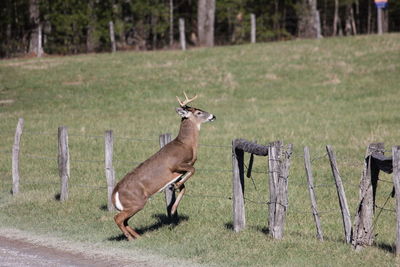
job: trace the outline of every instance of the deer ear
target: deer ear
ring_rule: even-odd
[[[191,113],[183,108],[176,108],[176,112],[182,117],[184,118],[188,118],[190,114]]]

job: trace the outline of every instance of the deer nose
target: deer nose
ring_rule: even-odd
[[[215,116],[211,114],[210,118],[211,117],[209,120],[209,121],[213,122],[212,121],[216,120],[216,116]]]

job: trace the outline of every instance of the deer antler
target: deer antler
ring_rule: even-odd
[[[193,98],[189,99],[185,92],[184,93],[186,99],[182,102],[177,95],[176,97],[181,107],[185,107],[187,104],[191,102],[197,98],[197,96],[196,94]]]

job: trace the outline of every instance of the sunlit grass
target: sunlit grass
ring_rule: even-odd
[[[331,144],[335,150],[353,219],[358,199],[358,186],[366,147],[372,142],[385,142],[387,150],[400,143],[398,104],[400,77],[400,35],[393,35],[299,41],[180,51],[87,55],[38,59],[21,59],[0,61],[0,100],[12,100],[0,102],[0,221],[2,225],[77,241],[96,243],[115,249],[147,249],[156,254],[187,259],[200,263],[232,266],[255,265],[351,265],[392,266],[396,263],[393,253],[395,238],[395,214],[389,210],[381,213],[375,227],[377,245],[355,254],[345,242],[338,201],[328,161],[325,155],[325,145]],[[118,179],[157,150],[159,134],[169,132],[176,136],[179,126],[179,119],[174,110],[177,96],[184,92],[200,95],[195,105],[216,115],[218,120],[202,127],[196,175],[187,182],[188,192],[179,209],[182,220],[178,226],[159,224],[165,213],[163,194],[155,195],[143,210],[131,219],[130,224],[144,233],[144,238],[131,243],[120,241],[120,232],[113,222],[113,213],[105,211],[106,199],[106,183],[104,171],[104,131],[112,129],[114,133],[114,164]],[[246,178],[246,229],[239,234],[232,232],[231,195],[231,141],[235,138],[245,138],[263,144],[279,139],[295,145],[289,184],[289,206],[284,239],[276,242],[267,235],[268,191],[266,159],[256,156],[252,181]],[[68,126],[71,161],[71,171],[69,200],[63,204],[55,200],[60,189],[57,165],[57,128],[62,125]],[[304,145],[310,147],[318,200],[325,242],[317,241],[306,184],[302,153]],[[11,179],[11,149],[15,127],[19,116],[26,120],[21,146],[21,193],[15,197],[10,197]],[[392,184],[381,182],[378,189],[377,204],[382,206],[391,190]],[[394,199],[389,199],[385,208],[394,209]],[[391,175],[383,175],[382,179],[391,181]]]

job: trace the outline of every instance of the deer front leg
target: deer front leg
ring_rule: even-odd
[[[195,173],[195,169],[192,165],[188,164],[184,164],[180,166],[179,166],[176,172],[186,172],[181,178],[179,181],[180,182],[175,183],[174,188],[176,189],[180,189],[185,182]]]

